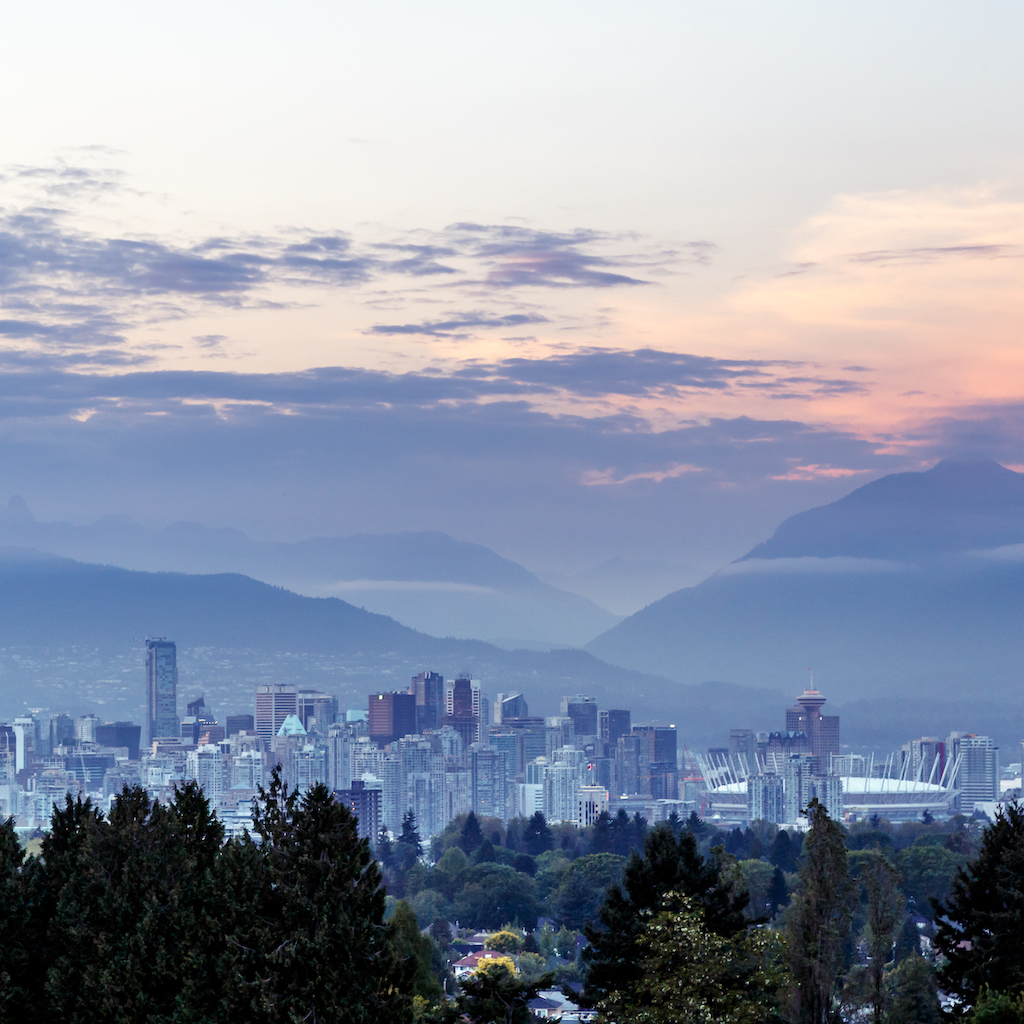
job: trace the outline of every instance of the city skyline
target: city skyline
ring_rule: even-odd
[[[850,823],[879,814],[896,821],[979,812],[990,817],[1008,792],[1021,790],[1021,762],[1001,770],[998,747],[990,737],[953,730],[948,736],[913,739],[883,759],[850,752],[840,744],[840,717],[822,713],[828,699],[810,683],[784,711],[785,728],[730,727],[727,746],[695,752],[679,742],[676,726],[634,722],[629,708],[607,708],[585,693],[563,695],[558,715],[531,716],[526,693],[502,690],[492,701],[480,681],[463,676],[448,680],[430,668],[413,676],[406,690],[369,693],[362,709],[342,710],[336,696],[308,686],[269,683],[252,689],[252,714],[229,714],[221,725],[201,694],[187,702],[187,715],[179,720],[168,684],[177,682],[175,641],[162,638],[146,641],[145,693],[164,698],[156,718],[165,724],[140,748],[141,726],[125,721],[102,721],[94,715],[27,714],[0,728],[0,807],[24,831],[46,827],[51,809],[69,795],[88,793],[102,808],[126,786],[141,785],[153,799],[171,799],[177,787],[196,781],[233,835],[252,828],[251,803],[276,769],[301,793],[322,782],[363,819],[359,832],[373,840],[382,827],[397,835],[398,823],[411,814],[426,839],[439,834],[452,820],[470,812],[504,822],[541,812],[548,821],[590,828],[601,815],[638,815],[650,823],[694,814],[721,828],[745,827],[756,819],[797,828],[809,803],[817,798],[834,819]],[[431,725],[425,725],[428,697],[435,702]],[[180,733],[168,733],[167,718],[180,722]]]

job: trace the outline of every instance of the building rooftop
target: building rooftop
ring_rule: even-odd
[[[297,715],[293,713],[286,716],[277,734],[280,737],[299,736],[303,736],[307,735],[307,731],[300,720]]]

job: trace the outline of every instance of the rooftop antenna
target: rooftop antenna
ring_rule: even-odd
[[[809,667],[807,670],[809,674],[809,689],[813,691],[814,690],[813,669]]]

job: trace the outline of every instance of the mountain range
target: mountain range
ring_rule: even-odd
[[[925,472],[895,474],[867,484],[838,501],[788,518],[767,541],[698,585],[671,594],[641,610],[588,644],[586,650],[609,662],[688,683],[718,680],[747,686],[791,689],[813,669],[814,679],[833,701],[856,705],[883,730],[889,720],[904,723],[916,707],[922,726],[1015,735],[1018,743],[1024,732],[1019,696],[1024,667],[1024,475],[989,461],[962,463],[946,461]]]
[[[144,707],[142,637],[163,635],[176,640],[182,657],[203,650],[205,667],[191,674],[189,695],[202,692],[211,678],[225,682],[218,713],[250,710],[254,683],[282,678],[282,671],[301,682],[316,670],[317,684],[335,691],[343,707],[365,707],[369,691],[406,688],[411,674],[433,668],[450,677],[465,671],[486,681],[487,689],[525,692],[533,714],[558,714],[561,695],[588,692],[605,707],[630,707],[636,720],[668,721],[671,713],[692,724],[690,743],[711,744],[729,726],[726,706],[714,707],[711,687],[679,687],[664,679],[606,664],[582,650],[507,650],[479,641],[435,638],[335,598],[310,598],[236,574],[152,573],[70,561],[27,549],[0,549],[0,713],[10,716],[31,705],[79,713],[83,709],[82,692],[104,693],[104,686],[128,697],[117,713],[137,718]],[[730,688],[735,701],[778,703],[780,697]],[[48,665],[42,673],[28,668]],[[666,688],[674,694],[666,704]]]
[[[395,618],[416,629],[437,636],[484,639],[509,647],[578,647],[620,619],[585,597],[549,585],[516,563],[479,544],[460,541],[437,531],[313,538],[293,543],[256,541],[237,530],[181,521],[155,531],[126,516],[108,516],[90,525],[38,521],[22,498],[13,496],[6,506],[0,505],[0,545],[31,548],[80,561],[109,564],[128,569],[196,573],[238,573],[312,597],[335,596],[357,606]]]
[[[1020,689],[1024,658],[1024,475],[990,462],[942,462],[927,472],[890,475],[859,488],[837,502],[792,516],[763,543],[698,585],[675,591],[596,636],[581,650],[506,649],[477,639],[441,639],[333,596],[309,596],[235,572],[172,572],[85,563],[49,553],[63,544],[101,561],[106,552],[163,566],[177,558],[188,566],[259,557],[264,570],[319,578],[398,580],[439,586],[422,592],[442,602],[448,585],[465,586],[465,594],[557,591],[491,551],[437,534],[403,534],[275,545],[187,524],[155,532],[116,518],[86,527],[39,523],[15,500],[0,515],[0,540],[35,538],[48,543],[0,551],[0,711],[9,715],[30,702],[53,707],[57,694],[99,694],[114,679],[124,702],[141,699],[139,639],[147,635],[170,635],[194,662],[191,686],[218,677],[226,710],[245,710],[255,681],[285,672],[332,687],[349,706],[365,706],[365,694],[376,688],[405,688],[409,675],[430,667],[450,676],[466,670],[484,679],[489,691],[522,690],[536,714],[555,714],[562,694],[590,693],[605,707],[629,707],[636,718],[676,722],[686,743],[721,746],[730,727],[781,728],[784,708],[808,680],[808,669],[842,719],[844,742],[890,749],[916,736],[958,729],[994,735],[1015,761],[1024,726]]]

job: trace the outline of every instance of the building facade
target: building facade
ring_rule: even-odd
[[[148,722],[147,739],[150,744],[157,738],[180,736],[180,723],[177,712],[177,695],[178,673],[176,662],[176,644],[163,638],[146,639],[146,665]]]

